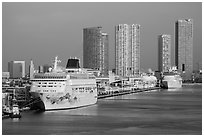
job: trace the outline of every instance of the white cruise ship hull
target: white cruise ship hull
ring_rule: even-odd
[[[97,93],[96,80],[94,79],[69,79],[60,81],[54,80],[55,81],[47,80],[41,81],[43,80],[35,81],[33,79],[33,83],[31,87],[31,91],[30,92],[33,97],[41,100],[37,103],[36,104],[35,108],[36,107],[43,110],[67,109],[71,108],[75,108],[94,104],[97,102]]]
[[[66,109],[74,108],[91,105],[95,104],[97,101],[97,96],[96,94],[92,92],[93,93],[86,93],[74,94],[70,94],[69,92],[63,93],[58,92],[60,93],[33,93],[31,94],[37,98],[40,97],[41,102],[40,102],[37,104],[39,109],[46,110]]]

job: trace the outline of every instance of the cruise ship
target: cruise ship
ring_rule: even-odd
[[[75,58],[73,58],[69,59],[66,68],[65,68],[58,66],[58,62],[60,62],[57,58],[59,57],[55,57],[54,66],[50,69],[48,73],[34,73],[32,78],[31,79],[32,84],[30,92],[33,97],[40,100],[36,103],[36,107],[42,110],[48,110],[65,109],[74,108],[91,105],[96,103],[97,101],[97,92],[96,79],[94,75],[90,74],[89,74],[83,69],[79,67],[79,59]]]
[[[171,72],[167,72],[163,74],[162,85],[163,88],[181,88],[182,86],[182,80],[181,76],[176,73]]]

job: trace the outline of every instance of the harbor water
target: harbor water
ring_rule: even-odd
[[[41,112],[37,111],[28,111],[22,112],[22,119],[2,119],[2,134],[5,135],[125,135],[159,135],[157,134],[166,135],[202,135],[202,85],[186,85],[179,89],[161,89],[125,95],[106,98],[98,100],[97,104],[85,107],[74,109]]]

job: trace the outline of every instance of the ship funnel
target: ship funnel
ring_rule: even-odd
[[[68,60],[66,68],[80,68],[80,66],[79,59],[75,58],[72,58],[68,59]]]

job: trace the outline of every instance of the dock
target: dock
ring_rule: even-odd
[[[145,88],[139,89],[125,90],[117,91],[119,90],[113,91],[105,92],[102,94],[98,94],[97,98],[100,99],[101,99],[109,97],[117,96],[129,94],[142,92],[147,91],[153,90],[160,89],[160,87],[152,87],[150,88]]]

